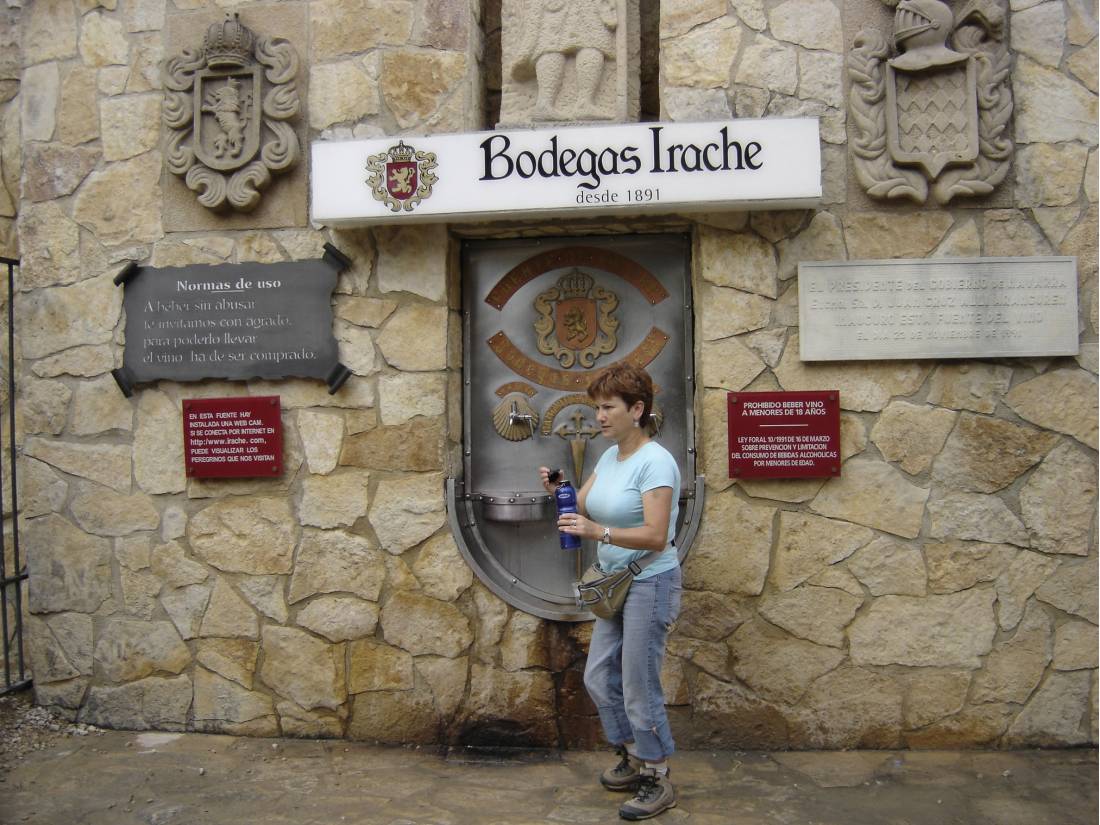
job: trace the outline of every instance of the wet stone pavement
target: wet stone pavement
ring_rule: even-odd
[[[595,778],[613,757],[607,752],[520,751],[376,747],[355,742],[251,739],[211,735],[107,731],[64,741],[30,754],[0,776],[0,823],[47,825],[333,825],[544,825],[551,823],[615,823],[622,796],[602,790]],[[1097,751],[1083,749],[1016,752],[693,752],[679,754],[672,764],[680,805],[653,821],[697,825],[986,825],[1094,825],[1097,821]]]

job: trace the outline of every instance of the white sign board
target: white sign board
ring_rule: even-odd
[[[945,358],[974,358],[1073,355],[1078,352],[1078,322],[1076,257],[1036,257],[832,262],[804,262],[799,265],[800,358],[804,361]]]
[[[314,222],[327,225],[359,225],[393,222],[479,221],[549,216],[814,207],[821,199],[819,126],[816,118],[730,120],[704,123],[649,123],[346,141],[319,141],[312,143],[311,215]]]

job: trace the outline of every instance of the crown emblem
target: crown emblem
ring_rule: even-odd
[[[586,297],[594,283],[594,279],[577,269],[574,270],[559,279],[558,284],[562,299]]]
[[[252,32],[240,22],[238,13],[227,13],[224,21],[212,24],[208,29],[204,41],[204,52],[208,66],[212,68],[238,68],[247,66],[251,63],[255,38]]]
[[[405,142],[399,140],[399,143],[388,150],[389,157],[392,162],[408,162],[414,160],[415,150],[411,147],[403,143]]]

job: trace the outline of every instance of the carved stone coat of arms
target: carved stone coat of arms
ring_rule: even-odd
[[[166,158],[169,170],[183,177],[187,186],[198,193],[199,204],[214,210],[232,209],[248,213],[260,202],[260,191],[270,183],[272,176],[290,169],[301,159],[301,149],[294,128],[287,122],[299,112],[300,102],[295,81],[300,63],[292,44],[281,38],[258,37],[233,14],[209,27],[201,49],[188,49],[167,61],[164,69],[165,95],[163,119],[171,131]]]
[[[1014,146],[1006,130],[1012,113],[1012,99],[1008,84],[1011,57],[1004,43],[1005,12],[999,0],[960,0],[956,11],[940,0],[882,0],[895,8],[893,46],[879,32],[860,31],[849,56],[851,145],[856,176],[871,197],[906,198],[923,205],[931,198],[936,204],[947,204],[956,196],[988,195],[1007,175]]]

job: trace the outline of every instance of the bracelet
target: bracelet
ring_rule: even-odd
[[[611,528],[607,526],[604,526],[601,541],[606,544],[611,544]]]

